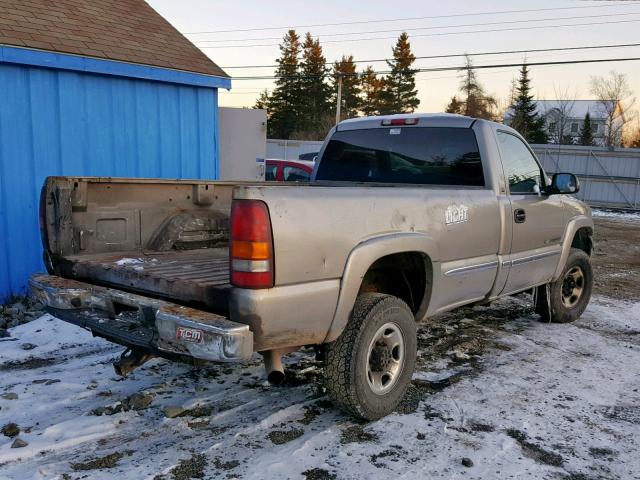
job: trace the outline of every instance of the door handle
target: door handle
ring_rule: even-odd
[[[518,209],[514,210],[514,219],[515,223],[524,223],[526,219],[526,213],[524,209]]]

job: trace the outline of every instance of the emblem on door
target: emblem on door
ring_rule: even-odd
[[[466,222],[468,221],[468,207],[464,205],[450,205],[445,211],[445,225],[454,224]]]

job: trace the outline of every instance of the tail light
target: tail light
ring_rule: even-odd
[[[234,200],[232,205],[231,216],[230,268],[231,272],[231,284],[237,287],[256,289],[273,287],[274,282],[273,242],[270,218],[268,208],[264,202],[256,200]]]

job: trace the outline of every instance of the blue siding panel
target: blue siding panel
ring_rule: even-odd
[[[100,176],[216,179],[218,170],[217,119],[217,90],[213,88],[53,69],[14,64],[0,63],[0,224],[0,303],[11,294],[25,292],[29,275],[43,269],[38,224],[39,191],[46,175],[87,175]]]

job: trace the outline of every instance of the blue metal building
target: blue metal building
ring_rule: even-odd
[[[42,10],[54,16],[49,26],[29,21],[34,12],[24,11],[34,4],[11,0],[16,8],[0,11],[0,179],[0,303],[10,295],[24,293],[31,274],[42,269],[38,211],[39,191],[45,177],[51,175],[117,176],[216,179],[218,174],[217,116],[217,88],[230,88],[230,78],[142,0],[111,0],[85,11],[79,19],[72,1],[51,3],[43,1]],[[11,30],[2,24],[3,17],[23,20]],[[140,32],[132,37],[131,32],[136,32],[136,20]],[[121,21],[128,28],[120,32]],[[64,24],[70,17],[75,23]]]

